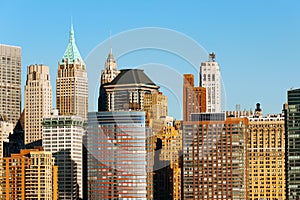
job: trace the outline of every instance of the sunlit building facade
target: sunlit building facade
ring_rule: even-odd
[[[70,36],[68,45],[63,57],[58,64],[58,71],[56,81],[56,107],[59,111],[59,115],[74,115],[79,116],[86,120],[87,119],[88,105],[88,80],[87,75],[86,66],[79,52],[75,42],[74,31],[72,25],[70,32]]]
[[[216,61],[215,59],[215,55],[216,54],[213,53],[209,54],[209,60],[206,62],[201,63],[200,72],[200,86],[206,88],[206,110],[207,112],[218,113],[223,111],[222,108],[222,96],[221,79],[221,75],[219,65]]]
[[[83,198],[83,148],[83,137],[85,133],[85,120],[78,116],[60,116],[55,113],[50,117],[43,119],[43,146],[46,152],[51,152],[55,158],[55,163],[58,167],[58,178],[59,190],[58,188],[59,199],[66,200],[71,200],[81,198]]]
[[[166,116],[152,122],[152,130],[154,134],[155,147],[154,166],[154,177],[153,181],[154,191],[154,199],[164,199],[181,200],[182,181],[181,177],[182,173],[182,135],[181,122],[172,118],[173,117]]]
[[[44,65],[39,65],[35,64],[37,65],[32,65],[28,66],[28,70],[26,83],[25,90],[25,106],[24,104],[25,110],[25,125],[24,129],[25,133],[24,141],[26,145],[27,144],[35,142],[42,139],[42,119],[50,115],[52,108],[52,87],[50,82],[50,78],[49,67]]]
[[[269,199],[270,200],[285,200],[285,194],[285,134],[284,117],[281,113],[277,115],[270,115],[266,116],[256,115],[249,117],[249,124],[247,134],[248,172],[249,172],[248,179],[249,180],[248,189],[249,200]]]
[[[57,182],[57,166],[54,165],[54,159],[50,152],[46,152],[41,149],[29,149],[27,150],[21,150],[20,154],[12,154],[11,157],[7,157],[2,159],[2,163],[3,169],[1,178],[2,194],[2,199],[10,200],[11,199],[18,199],[23,200],[27,199],[36,200],[58,200],[57,191],[58,187]]]
[[[243,200],[247,199],[247,179],[246,130],[248,123],[248,118],[225,118],[225,113],[204,113],[200,114],[191,114],[191,121],[183,121],[183,199],[188,200],[234,200]]]
[[[0,115],[6,119],[4,120],[15,125],[20,117],[21,113],[21,47],[8,45],[0,44]]]
[[[192,74],[184,74],[183,87],[183,120],[186,121],[190,121],[190,117],[191,113],[199,113],[206,112],[206,88],[202,87],[195,87],[194,84],[194,75]]]

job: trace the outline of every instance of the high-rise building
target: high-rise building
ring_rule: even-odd
[[[107,96],[104,87],[105,84],[112,82],[112,81],[120,72],[117,68],[117,64],[115,59],[113,55],[112,48],[111,48],[108,56],[105,63],[105,67],[103,71],[102,69],[101,76],[101,81],[99,93],[98,104],[98,111],[107,111]]]
[[[286,200],[285,191],[285,135],[284,118],[282,114],[274,115],[262,116],[261,110],[258,103],[255,116],[249,117],[249,124],[247,134],[248,173],[248,178],[249,182],[248,187],[248,194],[249,200],[265,199],[274,200]]]
[[[82,169],[83,151],[82,147],[83,141],[83,136],[85,133],[85,120],[78,116],[59,116],[56,109],[51,117],[45,118],[43,120],[43,146],[46,151],[52,153],[55,158],[55,163],[58,167],[58,180],[59,190],[58,188],[59,199],[70,200],[81,198],[83,198],[82,190],[83,186],[82,184],[83,178],[83,167]]]
[[[192,74],[184,74],[183,89],[183,103],[184,101],[183,108],[183,120],[186,121],[190,121],[190,115],[193,113],[197,113],[206,112],[206,88],[202,87],[194,87],[194,75]]]
[[[88,116],[88,126],[87,130],[88,134],[87,142],[88,156],[88,179],[89,199],[153,199],[152,170],[154,164],[150,162],[152,159],[152,145],[149,140],[150,131],[145,124],[145,112],[135,111],[119,111],[117,112],[91,112]]]
[[[27,77],[25,89],[25,95],[24,99],[25,99],[24,105],[25,109],[25,125],[24,129],[25,133],[25,144],[32,143],[42,139],[42,119],[47,116],[51,116],[50,115],[52,108],[52,89],[50,81],[49,67],[44,65],[29,65],[28,70]]]
[[[106,83],[103,87],[105,91],[107,98],[107,106],[106,111],[116,111],[137,110],[144,110],[145,105],[144,102],[145,98],[145,94],[149,94],[151,93],[158,92],[159,87],[145,74],[143,70],[139,69],[125,69],[120,71],[120,73],[114,78],[112,82]]]
[[[21,111],[21,47],[12,46],[0,44],[0,115],[4,117],[6,121],[15,125],[20,117]]]
[[[286,113],[286,169],[287,173],[286,180],[286,187],[287,199],[292,200],[296,200],[300,199],[300,155],[299,151],[300,147],[300,117],[299,119],[300,111],[300,89],[292,89],[287,92],[288,106]]]
[[[88,105],[88,81],[86,67],[84,62],[81,57],[75,42],[73,26],[71,26],[69,42],[66,50],[64,54],[62,59],[58,62],[58,72],[56,82],[56,106],[59,111],[59,115],[74,115],[79,116],[86,120],[87,119]]]
[[[246,130],[248,123],[248,118],[225,118],[225,113],[200,113],[191,115],[191,121],[183,121],[183,198],[186,200],[209,200],[213,199],[218,200],[243,200],[247,199],[247,174],[246,135]]]
[[[58,189],[57,180],[57,166],[54,165],[54,159],[50,152],[46,152],[41,149],[26,149],[28,150],[23,150],[18,154],[13,154],[9,157],[3,158],[2,161],[3,170],[1,175],[2,199],[18,199],[23,200],[27,199],[46,200],[57,200],[57,187]]]
[[[215,55],[216,54],[213,53],[209,54],[209,60],[206,62],[201,63],[200,72],[200,86],[206,88],[206,110],[207,112],[218,113],[222,111],[222,103],[221,82],[221,76],[219,66],[217,62],[215,60]]]
[[[152,130],[154,133],[155,148],[154,167],[154,176],[153,180],[154,192],[154,199],[160,199],[181,200],[182,198],[181,193],[182,185],[181,187],[182,178],[181,180],[182,162],[182,134],[181,125],[180,121],[175,121],[172,117],[166,116],[152,121]]]
[[[150,122],[150,120],[157,120],[162,116],[168,116],[168,97],[162,94],[162,92],[159,92],[155,91],[151,93],[145,93],[144,96],[144,103],[143,101],[144,106],[144,110],[146,113],[146,124],[148,125]]]

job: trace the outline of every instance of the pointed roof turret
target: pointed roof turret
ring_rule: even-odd
[[[110,48],[110,51],[107,58],[105,65],[106,69],[113,70],[117,70],[117,64],[115,59],[113,55],[112,48]]]
[[[113,55],[112,48],[110,48],[110,50],[109,54],[107,58],[107,62],[116,62]]]
[[[66,50],[61,61],[61,63],[64,63],[67,59],[68,61],[68,63],[74,63],[74,61],[78,60],[82,61],[82,59],[78,49],[75,42],[74,32],[73,28],[73,24],[71,24],[70,34],[69,38],[69,42]]]

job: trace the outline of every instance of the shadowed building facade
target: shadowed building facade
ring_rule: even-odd
[[[154,134],[155,147],[154,164],[154,177],[153,181],[154,191],[154,199],[156,200],[163,199],[178,200],[182,199],[181,191],[182,187],[181,183],[182,183],[181,175],[182,169],[182,134],[181,125],[180,121],[175,120],[171,117],[165,116],[157,120],[153,120],[152,125],[152,130]]]
[[[107,97],[107,106],[106,111],[113,111],[136,110],[144,110],[144,100],[145,94],[149,94],[153,92],[158,92],[159,86],[152,82],[152,80],[140,69],[125,69],[120,71],[120,73],[114,78],[112,82],[103,85],[104,90],[105,88],[105,93]]]
[[[300,200],[300,150],[299,152],[300,146],[300,89],[292,89],[287,92],[288,106],[286,112],[286,151],[286,168],[287,174],[286,179],[287,189],[286,191],[287,195],[286,199],[293,200]]]
[[[107,98],[105,90],[103,87],[106,84],[112,82],[112,81],[120,72],[117,68],[117,63],[113,55],[112,48],[111,48],[108,56],[105,63],[105,67],[101,72],[101,81],[99,93],[98,102],[98,111],[107,111]]]

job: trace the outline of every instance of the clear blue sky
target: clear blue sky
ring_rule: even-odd
[[[28,1],[0,0],[1,9],[0,16],[1,25],[0,38],[0,43],[22,46],[22,68],[23,72],[22,81],[24,88],[26,77],[26,66],[37,63],[42,63],[50,66],[52,86],[55,87],[55,81],[57,70],[57,63],[66,49],[71,20],[73,18],[76,42],[83,58],[87,57],[90,52],[100,43],[109,38],[110,32],[114,35],[127,30],[145,27],[160,27],[176,30],[194,39],[208,51],[216,52],[226,91],[226,110],[235,110],[235,104],[240,104],[242,109],[254,109],[255,103],[261,102],[264,113],[277,113],[281,111],[282,105],[286,100],[286,91],[292,87],[296,88],[300,86],[300,66],[299,62],[300,46],[300,1],[280,1],[276,0],[270,1],[253,0],[249,1],[153,1],[88,1],[84,2],[74,1]],[[152,62],[166,64],[170,66],[180,66],[180,72],[190,73],[188,64],[169,55],[149,53],[147,57],[138,54],[117,60],[120,69]],[[171,104],[170,115],[181,118],[180,113],[174,110],[175,104]],[[94,72],[100,74],[100,70],[103,66],[106,57],[99,55],[99,71]]]

